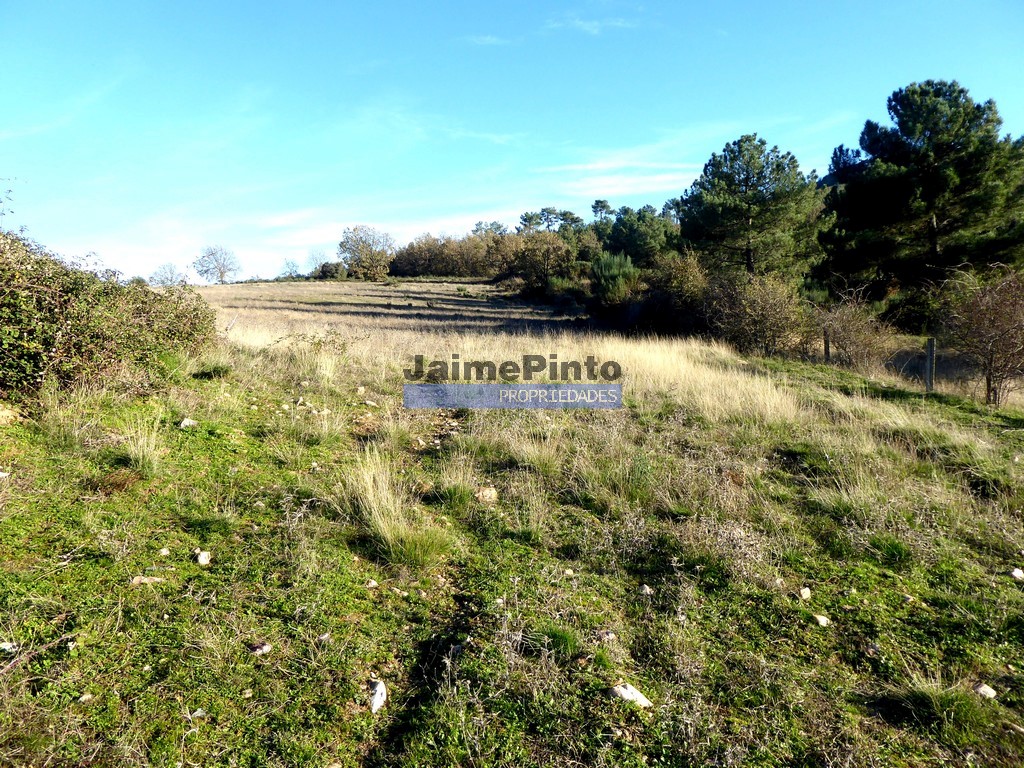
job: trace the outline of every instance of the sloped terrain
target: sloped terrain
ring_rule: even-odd
[[[897,379],[870,379],[830,367],[742,359],[725,347],[680,340],[633,339],[573,330],[567,319],[513,303],[479,285],[390,286],[290,286],[278,305],[269,285],[208,289],[228,338],[198,357],[167,357],[163,379],[110,381],[56,396],[0,427],[0,559],[0,763],[18,765],[861,765],[1020,764],[1024,753],[1024,585],[1011,572],[1022,566],[1024,415],[1011,408],[993,411],[949,395],[923,395]],[[408,411],[401,408],[402,371],[417,353],[439,359],[454,353],[499,361],[534,354],[619,361],[625,372],[626,407],[616,411]],[[611,685],[629,682],[653,703],[648,709],[609,696]],[[370,708],[372,680],[384,681],[389,698],[376,714]],[[428,314],[461,305],[465,323]]]

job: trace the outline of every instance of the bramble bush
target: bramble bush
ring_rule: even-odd
[[[744,275],[731,278],[722,278],[715,282],[710,290],[712,327],[716,334],[743,352],[766,356],[799,352],[807,346],[811,328],[809,309],[790,282],[772,275]]]
[[[214,312],[199,295],[187,286],[170,286],[157,292],[138,280],[122,285],[113,271],[95,273],[68,265],[39,245],[15,233],[0,231],[0,396],[23,396],[39,389],[48,380],[60,386],[101,374],[126,363],[152,368],[164,352],[195,351],[214,336]]]
[[[854,292],[844,295],[841,301],[827,308],[821,308],[816,311],[816,318],[820,328],[829,338],[833,360],[838,363],[862,372],[869,372],[883,367],[895,347],[895,331],[875,314],[860,294]]]

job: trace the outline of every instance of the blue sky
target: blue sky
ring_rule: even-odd
[[[0,188],[13,190],[2,227],[26,227],[29,235],[67,257],[95,253],[105,265],[145,277],[165,261],[184,269],[207,244],[233,249],[248,275],[275,276],[288,258],[305,265],[312,249],[333,253],[343,228],[361,223],[379,227],[403,243],[424,232],[463,234],[479,219],[515,223],[520,213],[554,204],[590,218],[590,204],[599,197],[619,205],[661,204],[685,191],[713,151],[751,131],[797,156],[805,170],[824,172],[834,145],[855,145],[865,119],[886,120],[885,99],[896,88],[925,79],[957,79],[979,100],[995,99],[1009,134],[1024,134],[1024,4],[1018,0],[961,2],[720,1],[712,2],[382,2],[49,2],[0,1]]]

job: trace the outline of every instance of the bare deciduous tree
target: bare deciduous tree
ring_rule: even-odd
[[[976,366],[985,379],[986,403],[997,406],[1003,402],[1012,384],[1024,374],[1024,278],[1018,271],[1000,266],[984,277],[968,272],[959,273],[944,284],[945,327],[950,344]]]
[[[310,273],[317,271],[322,265],[329,262],[329,259],[322,247],[317,249],[312,249],[309,254],[307,260],[307,266]]]
[[[185,282],[186,278],[184,274],[178,271],[177,267],[172,263],[166,263],[159,266],[150,277],[148,283],[153,286],[166,287],[181,284]]]
[[[207,281],[222,284],[228,283],[240,270],[240,265],[233,252],[220,246],[210,246],[205,248],[193,263],[193,267],[199,275]]]

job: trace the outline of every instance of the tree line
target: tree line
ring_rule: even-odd
[[[991,284],[1017,285],[1024,262],[1024,139],[1000,134],[1002,122],[994,101],[976,102],[957,81],[928,80],[898,89],[887,99],[889,125],[866,121],[856,148],[836,146],[825,177],[802,172],[797,158],[755,134],[745,134],[713,153],[689,189],[660,206],[615,207],[607,200],[594,200],[589,221],[572,211],[549,207],[523,213],[513,230],[498,222],[480,222],[463,237],[424,235],[398,249],[388,235],[362,225],[345,230],[333,262],[321,255],[308,276],[289,264],[289,277],[382,279],[387,276],[491,277],[530,295],[578,304],[592,315],[624,326],[679,333],[698,332],[722,336],[742,349],[770,354],[807,343],[807,334],[830,329],[835,351],[850,360],[861,355],[872,334],[890,326],[914,333],[935,332],[957,314],[948,289],[959,285],[960,307],[970,306],[973,294]],[[1003,310],[981,313],[997,318]]]
[[[523,213],[514,232],[498,222],[481,222],[465,237],[423,235],[402,248],[367,226],[346,230],[335,262],[324,261],[313,273],[314,278],[441,275],[519,279],[526,291],[558,295],[586,288],[604,303],[622,303],[666,280],[665,272],[702,270],[708,278],[773,276],[794,285],[808,295],[837,295],[854,288],[871,301],[885,301],[889,318],[914,331],[929,320],[921,290],[958,268],[980,269],[997,263],[1019,265],[1024,257],[1024,139],[1000,135],[1001,121],[994,101],[976,102],[959,83],[931,80],[898,89],[887,99],[891,126],[867,120],[856,149],[837,146],[825,177],[801,171],[797,158],[753,134],[743,135],[712,155],[690,188],[661,207],[615,208],[605,199],[593,202],[590,222],[571,211],[547,207]]]

